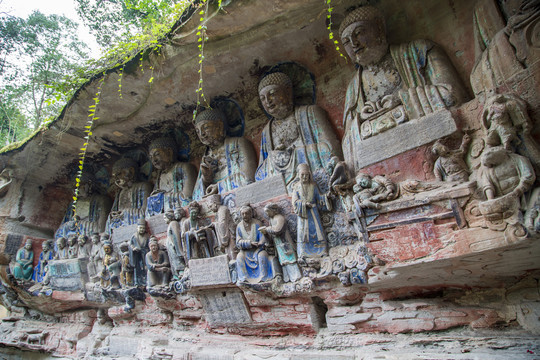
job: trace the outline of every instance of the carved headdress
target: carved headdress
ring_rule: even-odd
[[[177,146],[176,141],[171,137],[161,137],[163,138],[158,138],[152,141],[149,148],[149,151],[152,151],[154,149],[171,149],[174,155],[175,151],[176,153]]]
[[[385,22],[383,15],[378,9],[372,6],[366,5],[367,6],[362,6],[350,12],[345,18],[341,24],[339,28],[339,34],[340,38],[345,29],[350,25],[356,22],[363,21],[377,21],[384,26]]]
[[[260,92],[264,87],[271,85],[278,85],[290,88],[292,88],[292,82],[290,78],[285,73],[281,72],[275,72],[267,75],[263,77],[259,83],[258,91]]]
[[[209,121],[213,121],[211,122],[218,121],[223,122],[225,117],[224,116],[223,112],[218,109],[214,108],[210,108],[203,111],[199,113],[195,119],[194,123],[196,125],[202,122]]]

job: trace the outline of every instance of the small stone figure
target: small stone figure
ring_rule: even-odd
[[[33,273],[33,266],[34,254],[32,248],[32,239],[27,239],[25,244],[23,248],[19,249],[16,254],[16,261],[13,267],[13,274],[16,279],[31,280]]]
[[[186,216],[185,212],[183,208],[177,208],[174,210],[168,210],[165,214],[165,219],[168,224],[166,246],[171,268],[171,272],[174,279],[177,280],[181,278],[184,272],[186,266],[185,261],[185,250],[182,246],[181,222]]]
[[[77,238],[75,235],[68,237],[68,258],[72,259],[76,259],[78,256],[78,245]]]
[[[152,188],[149,182],[137,182],[139,168],[135,160],[128,158],[122,158],[113,164],[112,176],[115,184],[119,189],[117,193],[109,216],[107,229],[110,230],[125,225],[136,224],[139,219],[144,217],[147,206],[147,200]]]
[[[201,207],[199,203],[194,201],[188,205],[189,214],[189,218],[185,219],[182,224],[182,237],[184,240],[184,248],[186,252],[186,260],[201,258],[208,258],[214,256],[214,235],[212,231],[208,226],[204,226],[201,216]]]
[[[358,173],[356,177],[356,185],[352,188],[355,193],[353,199],[356,205],[357,204],[359,208],[365,208],[380,209],[380,202],[394,200],[399,194],[398,189],[395,184],[385,177],[380,175],[375,176],[373,177],[368,174],[362,173]]]
[[[350,82],[346,93],[343,122],[345,132],[342,142],[344,159],[354,172],[361,169],[362,152],[360,143],[365,138],[390,129],[409,119],[415,119],[436,111],[458,105],[466,98],[466,91],[457,72],[444,52],[435,44],[428,40],[417,40],[407,43],[389,47],[386,38],[385,20],[382,13],[374,6],[362,6],[349,13],[340,25],[339,33],[343,47],[353,62],[360,66]]]
[[[540,171],[540,148],[530,133],[533,127],[532,122],[527,112],[526,103],[520,98],[512,94],[497,94],[487,99],[484,107],[483,118],[483,124],[487,131],[486,145],[491,146],[496,146],[501,145],[507,150],[514,151],[523,156],[527,157],[534,167],[536,171]]]
[[[297,238],[297,251],[299,257],[319,257],[327,254],[327,242],[319,212],[319,210],[332,211],[332,204],[326,195],[320,193],[316,183],[312,180],[312,175],[307,164],[299,164],[297,171],[300,181],[296,183],[293,192],[292,201],[294,212],[298,215]]]
[[[489,220],[505,218],[517,215],[516,210],[526,210],[526,200],[523,195],[532,187],[536,178],[532,166],[526,157],[511,152],[500,146],[485,150],[481,159],[481,167],[479,171],[479,185],[487,200],[479,204],[479,209]]]
[[[109,240],[103,243],[104,256],[103,261],[103,268],[101,274],[101,286],[104,288],[111,286],[114,289],[120,289],[119,277],[121,269],[121,261],[114,249],[112,244]]]
[[[78,239],[78,258],[90,258],[90,255],[92,246],[93,245],[88,242],[88,237],[85,235],[80,235]]]
[[[247,205],[240,209],[242,220],[237,226],[236,237],[236,245],[239,250],[236,260],[236,266],[238,278],[237,283],[259,283],[272,280],[278,273],[279,267],[275,259],[271,259],[266,249],[267,245],[267,241],[265,237],[259,230],[261,224],[258,220],[253,218],[253,209]]]
[[[44,281],[43,280],[45,275],[45,268],[48,262],[54,258],[54,251],[51,244],[52,240],[47,240],[42,243],[42,250],[40,254],[38,263],[34,269],[33,280],[40,283]]]
[[[149,235],[146,231],[146,222],[144,218],[138,220],[137,227],[137,231],[130,240],[130,253],[131,263],[134,268],[134,284],[137,286],[146,286],[146,271],[145,258],[148,251],[148,243]]]
[[[103,250],[100,241],[100,236],[98,233],[94,233],[91,238],[92,242],[92,246],[88,265],[89,273],[90,278],[95,282],[102,269]],[[106,234],[103,235],[107,237],[103,240],[108,240],[110,235]]]
[[[278,205],[274,203],[272,203],[265,206],[264,210],[266,215],[270,221],[270,225],[260,227],[259,230],[264,236],[270,236],[273,240],[277,253],[278,259],[283,271],[283,278],[284,282],[295,282],[302,277],[300,269],[297,263],[297,259],[291,235],[288,229],[286,218],[280,212]]]
[[[439,139],[435,142],[432,148],[432,153],[438,157],[435,162],[433,172],[438,181],[450,181],[465,182],[469,180],[469,170],[463,159],[471,140],[469,135],[465,134],[462,139],[461,147],[457,150],[449,150]]]
[[[124,287],[128,287],[133,286],[133,271],[134,269],[130,261],[129,247],[129,243],[124,242],[119,245],[121,256],[121,265],[120,282]]]
[[[170,266],[168,257],[165,251],[159,249],[159,245],[157,239],[152,236],[149,241],[150,251],[146,254],[147,278],[147,288],[162,287],[162,288],[167,287],[170,279]]]
[[[227,137],[225,130],[225,116],[219,109],[208,109],[199,113],[195,120],[197,134],[202,143],[207,147],[200,165],[200,169],[193,194],[193,200],[200,200],[205,195],[227,192],[246,185],[253,182],[256,165],[256,159],[253,147],[249,141],[241,137]]]
[[[350,182],[350,176],[347,164],[343,161],[340,161],[338,157],[334,155],[330,160],[327,166],[328,168],[328,173],[332,174],[328,183],[328,187],[331,191],[339,194],[343,194],[346,189],[350,187],[349,180]]]
[[[271,119],[262,131],[259,162],[255,177],[259,181],[269,176],[282,174],[289,189],[296,177],[296,171],[298,164],[307,162],[312,172],[320,177],[328,176],[324,168],[332,156],[341,154],[338,141],[334,131],[330,125],[325,111],[316,105],[300,106],[295,106],[293,99],[293,85],[291,80],[284,72],[274,72],[265,76],[259,83],[259,97],[266,112],[270,115]]]
[[[187,205],[192,198],[192,195],[195,184],[196,172],[194,166],[186,162],[176,162],[177,144],[173,138],[158,138],[152,142],[149,149],[149,153],[152,164],[157,171],[154,189],[151,195],[148,199],[147,215],[150,216],[157,214],[163,213],[170,209]]]
[[[69,257],[68,249],[66,245],[67,240],[63,237],[59,237],[56,241],[57,250],[54,259],[57,260],[61,260],[68,259]]]
[[[215,251],[216,254],[226,254],[229,256],[229,260],[235,260],[237,252],[235,244],[235,232],[236,226],[229,209],[227,206],[221,204],[221,195],[212,195],[209,202],[209,208],[215,215],[215,220],[213,224],[217,241]]]

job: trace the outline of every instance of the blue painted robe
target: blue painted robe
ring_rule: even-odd
[[[299,257],[316,257],[325,255],[328,253],[326,236],[322,224],[318,209],[330,211],[332,207],[331,203],[325,195],[321,195],[314,181],[304,186],[299,182],[295,184],[292,200],[294,211],[297,215],[297,252]],[[310,208],[307,203],[315,205]]]
[[[243,220],[238,224],[236,234],[236,245],[240,250],[236,259],[236,265],[239,283],[258,283],[268,281],[274,278],[277,270],[273,268],[272,263],[266,249],[266,239],[263,234],[259,231],[260,224],[257,220],[253,219],[248,229],[246,229],[246,225]],[[255,248],[251,242],[257,242],[258,244]]]

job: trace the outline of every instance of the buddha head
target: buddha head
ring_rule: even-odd
[[[372,6],[362,6],[349,13],[340,25],[339,32],[342,44],[345,50],[352,61],[362,66],[365,66],[376,63],[381,60],[388,51],[388,46],[386,36],[385,22],[382,13],[376,8]]]
[[[122,189],[131,187],[137,176],[138,167],[136,161],[132,159],[128,158],[122,158],[114,163],[112,171],[112,176],[115,184]]]
[[[273,117],[277,119],[284,119],[293,112],[294,108],[293,94],[292,81],[287,75],[281,72],[274,72],[263,77],[259,84],[259,97],[266,112]]]
[[[195,120],[195,125],[198,137],[202,143],[212,148],[222,145],[225,138],[225,128],[224,124],[225,116],[219,109],[207,109],[198,114]]]
[[[163,171],[168,170],[174,161],[174,156],[176,153],[177,145],[173,138],[164,137],[162,138],[158,138],[153,141],[152,142],[149,149],[149,155],[153,166],[157,169]]]

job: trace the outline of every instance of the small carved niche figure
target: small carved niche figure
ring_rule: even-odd
[[[148,245],[149,235],[146,230],[146,222],[144,218],[138,220],[137,225],[137,232],[131,237],[130,242],[130,258],[131,263],[134,268],[134,284],[137,286],[146,286],[146,263],[145,258],[148,251]]]
[[[181,278],[184,272],[186,266],[185,261],[185,250],[182,245],[183,244],[182,239],[180,222],[186,217],[185,210],[180,207],[173,210],[169,210],[164,214],[165,220],[168,224],[166,246],[170,264],[171,266],[171,272],[174,279],[177,280]]]
[[[68,257],[71,259],[76,259],[78,256],[79,246],[78,248],[77,236],[73,235],[74,236],[70,236],[68,240]]]
[[[88,238],[86,235],[79,235],[78,240],[78,253],[77,257],[80,258],[90,258],[91,249],[92,245],[89,243]]]
[[[275,259],[270,257],[267,251],[268,242],[264,235],[259,230],[262,223],[253,217],[253,210],[249,204],[241,207],[240,211],[242,219],[237,226],[236,237],[236,245],[239,250],[236,260],[236,267],[238,278],[237,283],[259,283],[272,280],[280,272],[279,265]]]
[[[347,164],[343,161],[340,161],[339,157],[333,156],[330,160],[327,165],[327,173],[332,174],[329,181],[328,186],[331,191],[344,196],[345,191],[351,187],[350,180],[350,176]]]
[[[208,258],[214,256],[213,250],[215,246],[214,232],[209,227],[204,225],[203,220],[204,220],[201,216],[201,205],[195,201],[190,203],[188,207],[189,213],[189,217],[182,222],[182,237],[184,240],[184,248],[186,252],[186,260],[201,258]]]
[[[507,150],[516,152],[523,156],[527,157],[534,167],[536,171],[540,171],[540,148],[530,133],[532,129],[532,122],[527,112],[525,101],[513,94],[497,94],[488,98],[485,104],[483,114],[483,124],[487,131],[486,144],[489,146],[496,146],[500,145]]]
[[[236,226],[231,214],[229,208],[221,203],[221,196],[216,194],[211,196],[209,199],[209,208],[215,215],[215,222],[212,224],[215,231],[217,241],[215,251],[216,254],[226,254],[229,256],[229,260],[233,260],[236,258],[237,250],[235,244],[235,232]]]
[[[353,190],[355,194],[353,198],[354,202],[361,208],[365,208],[380,209],[380,202],[394,200],[399,194],[398,189],[396,185],[384,176],[379,175],[372,177],[371,175],[363,173],[358,173],[356,177],[356,185],[354,185]]]
[[[96,282],[100,273],[102,269],[103,250],[100,241],[100,235],[97,233],[93,233],[91,237],[92,245],[91,243],[91,248],[88,265],[89,275],[93,282]],[[107,238],[108,240],[108,234],[106,234]]]
[[[54,258],[54,251],[52,243],[52,240],[47,240],[42,243],[42,250],[39,257],[39,261],[37,265],[34,270],[33,280],[37,282],[43,282],[45,274],[45,267],[49,261]]]
[[[166,252],[160,249],[157,239],[153,235],[149,241],[150,251],[146,254],[147,278],[147,289],[158,287],[164,288],[167,287],[170,279],[170,266],[168,257]]]
[[[103,243],[104,256],[103,261],[103,268],[101,274],[101,287],[106,288],[112,286],[113,289],[120,289],[119,277],[121,269],[121,261],[114,249],[112,244],[109,240]]]
[[[293,190],[292,201],[294,212],[298,215],[297,240],[297,251],[299,257],[318,257],[328,254],[328,249],[327,241],[319,212],[321,210],[332,211],[332,204],[327,195],[320,193],[316,183],[314,181],[310,170],[308,164],[299,164],[297,170],[299,180],[295,185]]]
[[[15,262],[13,266],[13,275],[16,279],[27,280],[31,280],[33,273],[33,266],[34,254],[32,248],[32,240],[27,238],[25,245],[17,251],[16,256]]]
[[[68,259],[69,255],[67,245],[67,240],[63,237],[59,237],[56,241],[57,250],[54,259],[57,260],[61,260]]]
[[[469,180],[469,170],[463,159],[471,140],[469,135],[465,134],[462,139],[461,147],[457,150],[450,150],[439,140],[436,141],[432,147],[432,153],[438,157],[435,162],[433,172],[438,181],[450,181],[465,182]]]
[[[270,222],[269,226],[263,226],[258,229],[264,235],[272,238],[278,257],[278,259],[283,271],[283,282],[297,282],[302,276],[300,269],[297,263],[296,251],[295,251],[291,235],[288,229],[286,218],[280,213],[280,209],[278,205],[274,203],[270,203],[265,206],[264,211]]]
[[[133,286],[134,282],[133,281],[133,267],[130,261],[129,247],[129,243],[125,242],[122,242],[119,247],[121,254],[121,267],[122,269],[120,275],[120,282],[124,287],[128,287]]]

